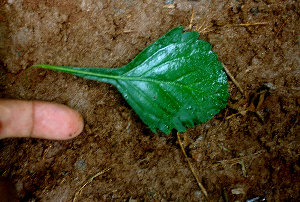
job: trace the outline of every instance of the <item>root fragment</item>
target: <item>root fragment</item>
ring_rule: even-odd
[[[76,192],[74,198],[73,197],[73,202],[75,202],[77,198],[77,197],[85,186],[93,181],[94,178],[98,177],[98,176],[103,174],[108,171],[112,169],[110,168],[106,169],[105,169],[99,172],[92,177],[88,179],[84,185]]]
[[[196,174],[193,168],[189,159],[188,158],[184,148],[182,144],[181,138],[180,137],[180,133],[177,132],[177,136],[180,146],[185,157],[188,163],[190,169],[194,176],[196,180],[198,185],[205,196],[206,196],[207,200],[211,202],[211,201],[204,186],[202,184]]]
[[[242,94],[244,97],[245,95],[245,93],[243,92],[245,92],[241,86],[235,79],[226,66],[222,63],[224,69],[227,74],[238,88]]]

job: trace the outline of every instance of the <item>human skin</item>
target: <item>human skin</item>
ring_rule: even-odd
[[[70,139],[75,137],[81,133],[84,125],[82,116],[75,110],[68,107],[64,105],[49,102],[37,101],[9,100],[5,99],[0,99],[0,139],[14,137],[27,137],[48,139],[55,140],[65,140]]]

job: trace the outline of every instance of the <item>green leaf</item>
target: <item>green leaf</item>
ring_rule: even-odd
[[[226,106],[228,98],[228,81],[221,64],[217,59],[217,55],[211,50],[211,46],[207,41],[198,40],[199,34],[195,32],[190,32],[182,33],[184,27],[177,27],[170,31],[140,53],[130,63],[123,67],[114,69],[100,68],[86,68],[48,65],[32,65],[43,68],[56,70],[69,73],[89,79],[110,83],[116,86],[129,104],[140,117],[145,124],[155,133],[158,129],[167,134],[174,128],[180,132],[184,132],[187,126],[194,126],[194,123],[202,123],[210,119],[222,109]]]

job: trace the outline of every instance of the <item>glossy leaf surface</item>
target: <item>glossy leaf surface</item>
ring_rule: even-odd
[[[52,69],[74,74],[81,77],[94,80],[110,83],[116,86],[129,104],[140,117],[145,124],[155,133],[158,129],[167,134],[174,128],[180,132],[184,132],[187,126],[194,126],[194,123],[202,123],[210,119],[222,109],[226,106],[228,98],[228,87],[227,78],[224,72],[221,64],[217,59],[217,55],[211,50],[211,46],[207,41],[198,40],[199,34],[195,32],[190,32],[182,33],[184,27],[178,27],[173,29],[144,50],[134,59],[124,67],[115,69],[99,68],[86,68],[48,65],[33,65],[43,68]]]

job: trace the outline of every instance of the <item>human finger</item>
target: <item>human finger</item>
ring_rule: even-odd
[[[4,138],[15,137],[26,137],[41,138],[57,140],[61,140],[70,139],[78,135],[82,132],[84,126],[82,117],[77,111],[66,106],[65,105],[48,102],[38,101],[30,101],[14,100],[0,99],[0,139]]]

